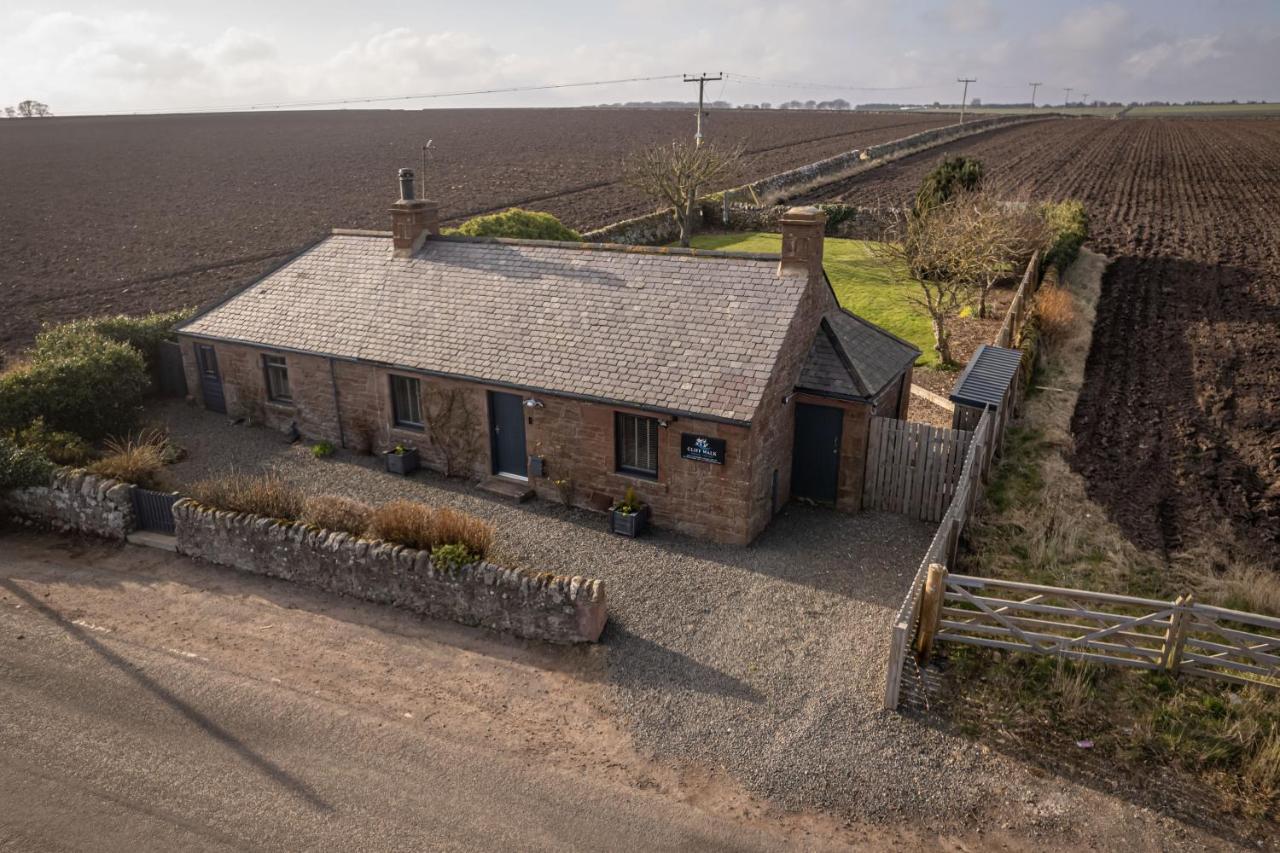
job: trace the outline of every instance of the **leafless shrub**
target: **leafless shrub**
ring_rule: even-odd
[[[1041,291],[1037,299],[1036,312],[1038,326],[1042,340],[1050,347],[1054,347],[1066,339],[1074,327],[1076,316],[1073,297],[1065,288],[1058,286],[1045,286]]]
[[[222,475],[198,481],[188,488],[189,496],[198,503],[221,510],[246,513],[284,520],[297,520],[303,512],[304,500],[302,493],[295,487],[288,483],[275,470],[264,474],[249,474],[233,471]]]
[[[323,495],[309,498],[305,502],[301,517],[302,521],[324,529],[349,533],[354,536],[363,536],[368,530],[373,508],[362,502],[334,495]]]
[[[457,476],[469,474],[474,470],[482,448],[482,430],[479,418],[468,398],[467,392],[460,388],[443,388],[426,386],[423,393],[422,410],[427,429],[427,438],[440,452],[445,464],[446,476]]]

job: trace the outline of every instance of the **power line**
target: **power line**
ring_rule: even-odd
[[[679,79],[681,74],[669,74],[604,80],[490,88],[387,96],[373,96],[295,101],[265,102],[179,109],[161,108],[130,111],[136,113],[207,112],[325,106],[364,103],[378,103],[411,100],[537,91],[598,86],[627,83]]]

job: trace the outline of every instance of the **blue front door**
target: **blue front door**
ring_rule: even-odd
[[[523,399],[520,395],[490,391],[489,398],[493,468],[494,473],[522,477],[527,477],[527,461]]]

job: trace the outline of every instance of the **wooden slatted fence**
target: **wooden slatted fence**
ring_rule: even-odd
[[[958,489],[965,460],[973,434],[968,431],[940,428],[926,424],[873,416],[870,426],[863,494],[863,508],[904,514],[925,521],[941,521]]]

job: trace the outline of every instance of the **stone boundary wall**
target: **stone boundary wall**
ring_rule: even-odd
[[[0,497],[0,503],[8,514],[26,521],[64,531],[76,531],[122,541],[135,525],[132,497],[133,485],[91,474],[81,469],[59,468],[54,471],[47,486],[35,486],[12,490]]]
[[[603,581],[504,568],[483,562],[451,570],[435,566],[427,552],[296,523],[208,508],[186,498],[175,503],[174,510],[178,553],[247,572],[279,578],[368,601],[396,606],[422,615],[508,632],[521,637],[557,643],[596,642],[607,619]]]
[[[1000,127],[1045,120],[1045,116],[1002,116],[924,131],[864,149],[857,149],[746,184],[701,200],[701,217],[705,222],[709,211],[721,206],[719,197],[727,194],[730,200],[750,199],[754,203],[767,206],[808,189],[853,175],[920,151],[951,141]],[[661,245],[678,239],[679,229],[670,212],[664,210],[612,224],[583,234],[584,241],[648,245]]]
[[[881,240],[886,231],[899,222],[903,211],[897,208],[838,205],[826,206],[820,205],[828,213],[829,219],[826,236],[852,239],[871,240]],[[708,213],[704,219],[732,231],[779,232],[781,216],[790,209],[789,205],[754,206],[734,203],[729,206],[727,222],[718,205],[714,214]],[[842,208],[843,212],[838,218],[831,212],[834,207]]]

